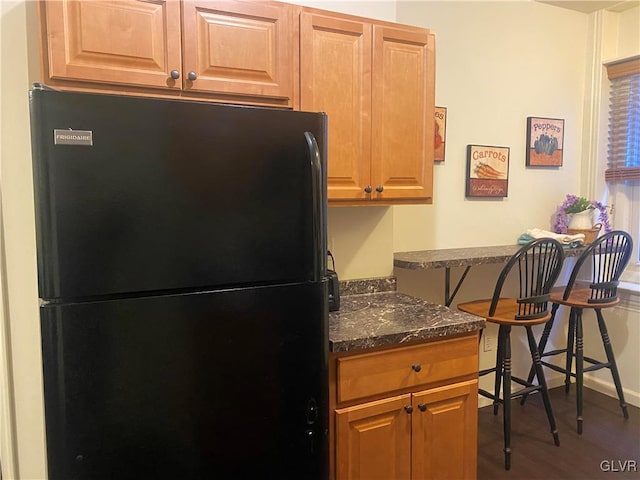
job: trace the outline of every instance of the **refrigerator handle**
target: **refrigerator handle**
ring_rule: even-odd
[[[326,221],[324,217],[322,178],[322,167],[319,149],[315,138],[312,133],[307,131],[304,135],[307,142],[309,153],[311,169],[312,192],[313,204],[313,214],[314,256],[314,276],[313,281],[319,281],[324,277],[327,267],[327,253],[324,244],[324,231],[326,228]]]

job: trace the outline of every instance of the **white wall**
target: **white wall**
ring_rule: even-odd
[[[608,196],[608,191],[602,179],[606,168],[607,154],[609,85],[604,67],[599,66],[608,61],[640,55],[640,6],[619,13],[603,12],[591,16],[594,41],[594,68],[592,74],[594,87],[590,97],[591,103],[600,110],[593,128],[595,140],[592,146],[592,161],[596,179],[592,187],[595,197],[601,198],[604,204],[611,204],[612,200]],[[609,334],[620,373],[626,401],[640,407],[640,347],[638,343],[640,336],[640,292],[623,291],[620,295],[621,301],[619,306],[604,312]],[[599,331],[592,313],[585,321],[585,351],[600,359],[605,358]],[[615,391],[609,371],[604,369],[585,376],[585,385],[615,397]],[[638,265],[632,267],[633,260],[627,269],[635,268],[638,272]]]
[[[435,167],[434,206],[394,207],[394,250],[400,251],[430,248],[511,244],[528,228],[538,227],[549,229],[551,216],[566,194],[579,191],[582,122],[587,44],[587,15],[534,2],[398,2],[398,22],[417,22],[436,31],[436,104],[447,107],[446,160]],[[509,185],[508,197],[501,199],[465,199],[466,149],[467,144],[510,146]],[[525,163],[526,116],[539,116],[565,119],[563,166],[559,168],[526,168]]]
[[[639,26],[640,20],[640,7],[636,7],[617,14],[611,13],[607,14],[617,18],[619,26],[615,43],[616,49],[616,53],[611,57],[616,58],[628,57],[640,54],[640,30]],[[605,59],[612,59],[610,57]]]
[[[18,475],[22,479],[45,479],[44,431],[38,302],[35,258],[35,229],[34,225],[28,96],[31,78],[35,78],[38,60],[35,2],[4,1],[0,2],[1,71],[0,78],[1,124],[0,169],[4,255],[1,273],[4,286],[0,326],[9,340],[8,345],[0,345],[1,354],[11,356],[7,379],[13,387],[10,398],[4,392],[0,393],[5,411],[14,410],[13,424],[2,423],[0,435],[3,470],[8,480]],[[14,445],[6,445],[11,430],[15,435]]]
[[[607,97],[601,98],[601,89],[607,86],[602,77],[602,60],[638,54],[638,8],[619,13],[601,12],[589,15],[534,2],[400,2],[396,20],[404,24],[419,19],[420,25],[436,30],[436,104],[448,107],[446,161],[435,167],[435,192],[433,206],[394,206],[393,249],[398,251],[514,243],[518,236],[530,227],[551,228],[551,216],[568,192],[601,198],[605,203],[602,160],[606,161],[606,125]],[[509,197],[501,200],[479,200],[464,198],[465,146],[473,143],[511,146]],[[621,307],[607,313],[610,335],[618,361],[626,398],[629,403],[640,405],[638,297],[625,296]],[[526,117],[530,115],[565,118],[564,165],[559,168],[537,169],[525,167],[525,139]],[[421,272],[396,269],[399,290],[437,302],[443,302],[444,271],[439,270]],[[501,265],[486,265],[472,268],[454,304],[462,301],[491,296]],[[585,316],[585,347],[591,356],[604,359],[600,336],[590,311]],[[526,376],[530,363],[524,332],[514,335],[514,373]],[[587,375],[586,385],[615,396],[609,370]],[[557,348],[564,344],[566,335],[562,328],[555,328],[550,342]],[[495,353],[481,350],[481,368],[493,365]],[[562,382],[559,374],[549,371],[550,385]],[[452,278],[456,282],[463,269],[453,269]],[[486,332],[495,336],[496,327],[490,324]],[[561,308],[559,326],[568,313]],[[491,380],[485,379],[481,384],[487,389]],[[572,264],[567,262],[562,279]]]

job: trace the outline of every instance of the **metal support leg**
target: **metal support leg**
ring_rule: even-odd
[[[450,294],[450,284],[451,278],[450,271],[450,267],[445,267],[445,306],[449,307],[450,306],[466,276],[469,271],[471,266],[466,266],[465,270],[458,281],[454,290],[452,294]]]

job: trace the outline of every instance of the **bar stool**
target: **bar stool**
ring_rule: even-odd
[[[479,388],[480,394],[493,400],[493,413],[497,415],[499,404],[503,404],[503,420],[505,469],[510,470],[511,399],[536,391],[541,392],[551,432],[556,446],[559,446],[559,439],[540,358],[532,330],[532,326],[547,322],[551,316],[548,310],[549,293],[561,270],[564,256],[561,244],[556,240],[549,238],[542,238],[533,241],[520,248],[508,261],[498,278],[492,298],[459,304],[458,309],[484,318],[489,322],[499,324],[498,344],[495,367],[480,371],[480,377],[495,372],[494,394]],[[510,335],[512,326],[525,327],[530,351],[538,381],[537,385],[511,375],[511,350]],[[519,294],[517,298],[502,298],[501,293],[504,283],[513,269],[513,275],[518,274],[519,286]],[[523,386],[520,390],[511,392],[511,381]],[[503,393],[500,399],[501,382]]]
[[[566,354],[565,368],[545,361],[540,362],[545,366],[565,374],[565,392],[569,391],[572,376],[576,378],[577,433],[582,435],[583,391],[583,373],[605,368],[610,369],[624,418],[628,418],[627,406],[625,402],[619,374],[603,315],[602,309],[613,307],[618,303],[617,288],[620,277],[630,259],[633,247],[632,237],[625,231],[612,231],[600,237],[590,244],[578,258],[573,268],[566,288],[561,287],[552,289],[550,297],[552,304],[550,321],[546,324],[540,339],[538,349],[542,357]],[[582,314],[584,309],[594,309],[607,359],[603,362],[584,355]],[[549,351],[545,351],[547,341],[555,320],[556,312],[561,304],[570,307],[568,331],[566,348]],[[533,368],[529,374],[529,382],[533,377],[534,373]],[[572,372],[572,363],[575,357],[575,373]],[[585,368],[584,361],[592,365]],[[525,403],[526,397],[523,397],[521,403]]]

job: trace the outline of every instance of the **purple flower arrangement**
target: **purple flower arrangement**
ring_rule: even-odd
[[[600,202],[596,201],[590,201],[584,198],[575,195],[567,194],[565,199],[561,206],[557,209],[553,226],[554,233],[567,233],[567,229],[570,219],[570,214],[589,209],[597,209],[599,213],[599,217],[597,221],[602,224],[605,232],[610,232],[611,228],[608,214],[607,207]]]

